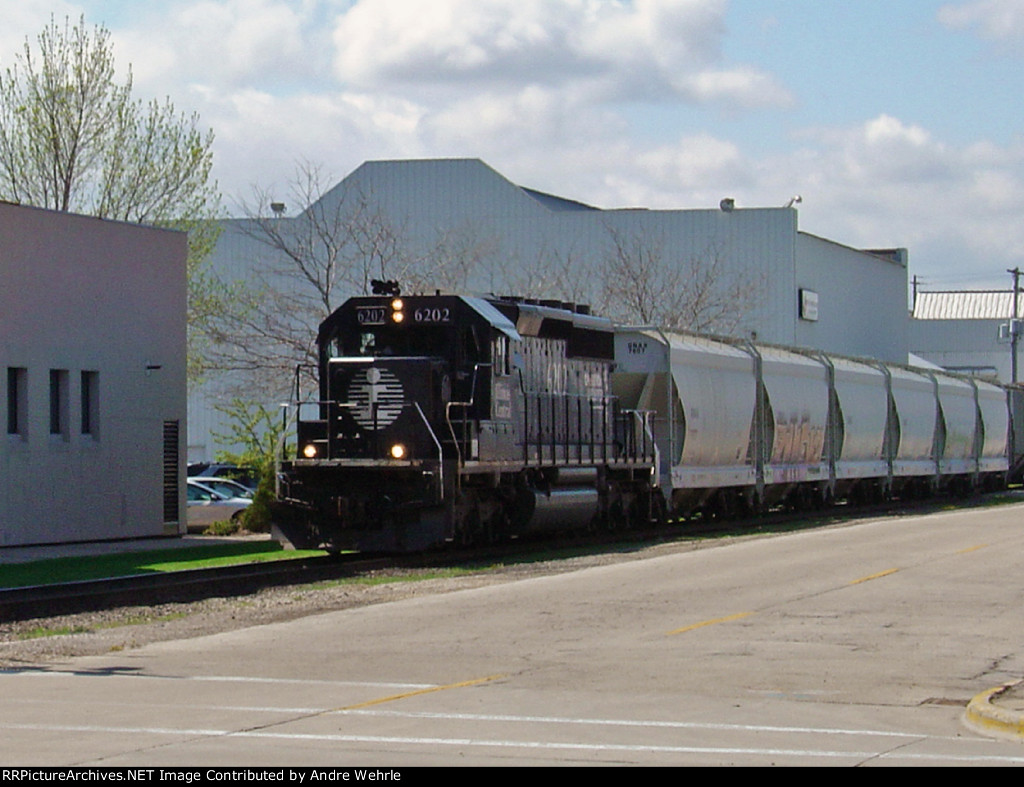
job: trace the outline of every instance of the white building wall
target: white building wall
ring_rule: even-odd
[[[793,336],[786,344],[825,350],[841,354],[906,364],[908,345],[907,280],[907,256],[905,250],[874,254],[850,248],[807,233],[799,233],[797,238],[795,285],[791,291],[793,301],[789,306],[790,313],[797,312]],[[799,298],[802,288],[817,294],[817,320],[801,319],[799,315]]]
[[[212,461],[217,451],[225,447],[218,444],[215,435],[230,434],[229,418],[216,408],[230,406],[232,399],[240,394],[230,375],[207,374],[203,381],[191,387],[188,397],[187,462]],[[221,281],[228,287],[240,286],[258,290],[262,285],[255,276],[254,271],[268,268],[271,264],[271,249],[245,232],[245,220],[224,221],[216,248],[208,263]]]
[[[1008,333],[1012,316],[1019,311],[1021,298],[1015,298],[1013,290],[993,291],[965,291],[916,292],[912,318],[910,322],[910,349],[912,353],[934,364],[954,371],[971,372],[992,376],[1002,383],[1013,382],[1013,367],[1012,348]],[[1024,349],[1018,345],[1018,383],[1024,375]],[[1002,331],[1008,338],[999,338]]]
[[[952,371],[983,374],[1006,384],[1012,381],[1012,361],[1010,343],[998,340],[999,324],[1007,323],[1007,319],[938,319],[932,320],[910,319],[910,352],[932,363]],[[1018,347],[1018,375],[1024,368],[1024,355]]]
[[[179,233],[0,203],[0,398],[5,403],[0,411],[0,546],[143,537],[185,532],[184,483],[173,479],[178,519],[165,518],[165,422],[180,424],[178,475],[183,480],[186,407],[186,237]],[[26,382],[20,434],[9,434],[8,370],[12,368],[24,369]],[[51,434],[50,370],[66,371],[66,419],[60,434]],[[96,409],[91,434],[82,434],[82,371],[95,374]]]
[[[789,208],[718,210],[602,210],[520,188],[478,160],[435,160],[429,161],[367,162],[324,197],[326,201],[363,197],[379,204],[413,246],[426,251],[446,232],[470,233],[493,249],[493,258],[485,262],[470,283],[471,290],[484,293],[520,294],[509,287],[549,258],[571,259],[579,282],[598,283],[597,271],[610,253],[613,230],[624,235],[641,234],[657,240],[660,254],[668,264],[714,255],[723,258],[730,273],[736,271],[760,289],[755,310],[742,321],[741,332],[756,331],[761,340],[791,344],[794,337],[793,288],[796,262],[797,212]],[[597,300],[596,293],[590,293],[589,302]]]

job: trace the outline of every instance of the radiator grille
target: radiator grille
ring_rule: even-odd
[[[179,493],[180,482],[179,457],[179,443],[180,421],[163,421],[163,518],[165,524],[177,524],[180,520]]]

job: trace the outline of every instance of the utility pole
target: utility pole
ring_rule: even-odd
[[[1013,298],[1013,311],[1010,323],[1011,353],[1011,371],[1012,383],[1018,383],[1018,360],[1019,322],[1020,279],[1022,272],[1019,266],[1006,271],[1012,275],[1014,279]]]

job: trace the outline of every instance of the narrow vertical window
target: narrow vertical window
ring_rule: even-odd
[[[98,437],[99,417],[99,373],[95,371],[81,371],[81,434]]]
[[[67,436],[68,428],[68,370],[50,369],[50,434]]]
[[[25,438],[27,430],[27,369],[19,367],[8,367],[7,372],[7,434],[12,435],[19,435]]]

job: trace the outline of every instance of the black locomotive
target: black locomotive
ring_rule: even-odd
[[[614,325],[571,304],[445,295],[401,297],[394,286],[385,286],[379,295],[351,298],[324,321],[319,330],[319,399],[297,405],[297,458],[280,464],[275,524],[295,546],[324,546],[331,550],[416,551],[452,542],[479,543],[557,527],[614,527],[651,519],[665,499],[658,491],[658,459],[648,413],[622,408],[612,394]]]

